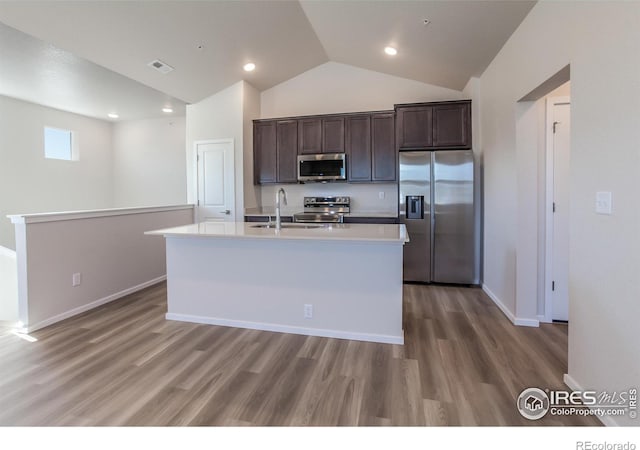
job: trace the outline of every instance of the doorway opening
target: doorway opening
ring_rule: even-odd
[[[196,161],[197,204],[196,213],[196,221],[221,222],[234,222],[236,215],[234,204],[235,200],[234,153],[234,140],[229,138],[194,142]]]
[[[546,97],[546,183],[545,208],[546,212],[545,235],[545,264],[544,321],[565,323],[569,322],[569,191],[570,169],[570,128],[571,124],[570,105],[570,95],[556,95],[560,93],[570,94],[568,83]]]
[[[538,326],[540,322],[569,321],[569,233],[570,131],[570,66],[567,65],[520,99],[516,105],[516,150],[518,169],[518,210],[516,282],[516,323],[521,325]]]

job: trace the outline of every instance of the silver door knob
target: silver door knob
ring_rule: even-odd
[[[220,212],[221,214],[230,215],[231,211],[228,209]]]

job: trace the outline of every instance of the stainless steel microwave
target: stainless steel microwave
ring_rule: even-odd
[[[318,181],[335,181],[346,180],[346,158],[345,153],[333,153],[329,154],[316,154],[300,155],[297,157],[298,165],[297,178],[299,182]]]

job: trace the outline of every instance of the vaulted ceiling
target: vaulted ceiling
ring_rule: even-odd
[[[58,49],[63,58],[78,58],[79,76],[96,77],[96,70],[82,70],[80,59],[115,73],[102,76],[100,84],[109,85],[107,78],[123,77],[152,90],[141,95],[166,95],[162,101],[178,104],[197,102],[244,78],[260,90],[267,89],[327,61],[335,61],[436,85],[461,90],[471,76],[479,76],[534,5],[534,1],[308,1],[268,1],[4,1],[0,2],[0,22],[41,40],[40,48]],[[16,59],[16,51],[10,52],[6,48],[20,44],[7,41],[10,28],[6,27],[0,43],[4,64]],[[164,76],[147,65],[157,58],[175,69]],[[37,59],[48,53],[31,49],[32,55],[25,64],[32,65],[37,73],[43,62]],[[399,53],[393,57],[384,54],[383,48],[389,45],[396,47]],[[0,94],[12,95],[4,91],[2,80],[9,73],[0,67]],[[257,64],[254,72],[245,72],[241,67],[249,61]],[[29,77],[26,82],[37,83]]]

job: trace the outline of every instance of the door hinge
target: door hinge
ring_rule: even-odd
[[[199,154],[196,155],[197,161],[198,163],[199,161]],[[554,131],[555,133],[555,129],[554,127]]]
[[[553,202],[552,207],[552,212],[555,213],[556,211],[556,206],[555,202]]]
[[[552,281],[552,291],[555,291],[555,281]]]
[[[556,121],[554,122],[553,123],[553,132],[555,135],[556,131],[556,126],[561,122]]]
[[[197,200],[197,206],[199,206],[200,202],[201,201]]]

